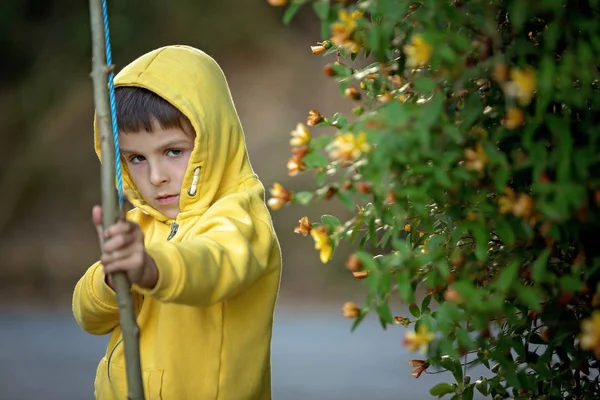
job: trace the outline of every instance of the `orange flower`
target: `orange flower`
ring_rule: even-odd
[[[310,142],[311,138],[310,132],[308,128],[301,123],[298,123],[295,130],[291,132],[292,139],[290,139],[290,146],[301,146],[306,144]]]
[[[413,368],[412,372],[411,370],[411,375],[415,377],[415,378],[419,378],[422,373],[427,369],[429,365],[428,364],[425,360],[409,360],[408,362]]]
[[[405,232],[410,233],[412,229],[412,226],[409,224],[405,224],[403,229],[404,229]]]
[[[487,155],[482,145],[478,143],[475,150],[471,149],[465,149],[465,159],[466,157],[465,165],[466,169],[476,171],[480,174],[482,174],[487,163]]]
[[[410,351],[415,351],[419,349],[423,353],[427,351],[429,343],[433,341],[435,337],[434,333],[429,332],[428,328],[422,323],[419,327],[417,332],[411,331],[407,332],[403,340],[403,344],[408,347]]]
[[[312,229],[312,225],[308,218],[309,217],[303,216],[299,221],[299,225],[294,229],[294,233],[297,233],[302,235],[306,237],[311,231]]]
[[[347,302],[343,305],[342,310],[344,318],[348,318],[352,319],[358,317],[360,314],[360,310],[357,305],[353,302]]]
[[[311,109],[309,112],[307,119],[307,125],[309,126],[313,126],[317,124],[323,120],[322,116],[317,110]]]
[[[302,171],[306,169],[306,165],[301,157],[296,156],[292,156],[288,161],[287,164],[288,174],[289,176],[293,176],[297,175],[300,171]]]
[[[394,319],[394,323],[403,325],[404,327],[408,327],[408,326],[410,323],[410,319],[405,317],[399,316],[395,316]]]
[[[320,259],[323,264],[327,263],[330,259],[332,255],[333,249],[329,238],[327,233],[327,229],[323,226],[316,228],[312,229],[310,233],[313,238],[315,242],[315,249],[320,251]]]
[[[403,47],[404,52],[407,58],[406,65],[411,68],[423,66],[429,63],[433,50],[432,46],[424,40],[422,36],[418,34],[412,37],[411,42]]]
[[[274,183],[273,187],[269,190],[272,197],[267,201],[269,207],[274,210],[278,210],[282,208],[285,204],[291,201],[292,197],[291,192],[286,189],[278,183]]]

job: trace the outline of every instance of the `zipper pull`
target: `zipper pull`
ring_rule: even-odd
[[[171,226],[171,230],[167,238],[167,240],[169,240],[173,238],[177,232],[178,228],[178,224],[174,222],[173,222]]]

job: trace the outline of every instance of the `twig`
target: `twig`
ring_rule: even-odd
[[[104,38],[104,29],[101,0],[90,0],[90,16],[92,36],[92,71],[91,75],[93,82],[94,101],[101,145],[101,180],[102,190],[103,228],[105,229],[115,223],[120,218],[116,200],[114,150],[107,78],[109,69],[106,64]],[[137,324],[133,300],[130,290],[130,282],[123,272],[112,275],[120,317],[120,325],[123,337],[127,378],[128,400],[143,400],[144,398],[139,349],[139,328]]]

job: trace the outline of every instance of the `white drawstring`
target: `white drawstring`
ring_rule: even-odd
[[[197,192],[197,186],[199,178],[200,168],[201,167],[197,167],[196,169],[195,167],[194,174],[192,184],[190,189],[187,193],[191,196],[195,196]]]

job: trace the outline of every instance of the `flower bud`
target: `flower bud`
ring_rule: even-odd
[[[360,310],[355,303],[351,302],[346,302],[342,308],[344,318],[348,318],[352,319],[358,317],[360,313]]]
[[[316,110],[312,108],[309,112],[307,119],[307,125],[309,126],[313,126],[317,124],[323,120],[323,118],[321,114]]]
[[[345,89],[344,94],[347,97],[354,100],[359,100],[361,96],[355,86],[352,85]]]
[[[314,46],[311,46],[311,51],[313,55],[318,55],[323,53],[327,49],[322,45],[318,45]]]
[[[362,267],[362,263],[358,257],[354,254],[352,254],[348,259],[346,262],[346,268],[352,272],[357,271],[359,271]]]
[[[268,4],[274,7],[281,7],[287,5],[288,1],[289,0],[267,0]]]

